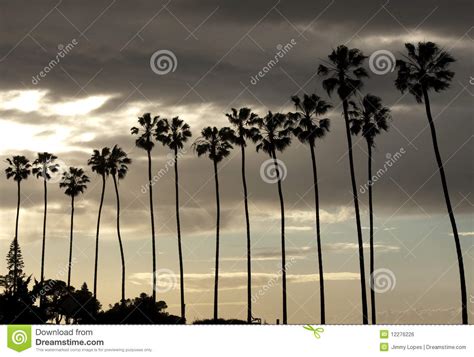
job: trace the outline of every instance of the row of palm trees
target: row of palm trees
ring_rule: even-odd
[[[216,244],[213,318],[218,320],[220,225],[220,200],[218,166],[230,153],[234,145],[239,147],[241,152],[241,170],[246,228],[247,258],[247,322],[252,323],[251,244],[251,235],[246,174],[246,149],[249,141],[255,143],[257,152],[264,151],[273,161],[276,175],[281,217],[282,323],[287,324],[287,298],[285,232],[285,210],[281,172],[277,155],[290,146],[293,136],[309,147],[313,175],[315,210],[315,226],[319,276],[321,324],[326,323],[323,264],[319,208],[319,193],[316,155],[318,142],[329,132],[330,119],[325,117],[333,106],[315,94],[291,97],[295,111],[287,114],[270,112],[262,118],[248,108],[234,109],[226,115],[232,127],[205,127],[192,146],[198,156],[206,156],[212,161],[216,200]],[[350,49],[343,45],[334,49],[318,68],[318,72],[323,79],[322,85],[330,97],[335,91],[341,101],[346,133],[350,174],[356,223],[360,272],[362,319],[364,325],[369,321],[363,240],[353,154],[352,136],[360,134],[366,141],[368,152],[369,212],[370,286],[374,286],[373,277],[375,266],[372,179],[372,151],[375,145],[375,138],[389,127],[390,110],[383,105],[381,98],[371,94],[361,97],[360,93],[368,73],[363,65],[366,57],[359,49]],[[440,49],[433,42],[420,42],[417,46],[406,43],[407,55],[397,61],[398,75],[394,85],[402,92],[409,91],[419,103],[424,101],[449,216],[452,226],[458,260],[461,290],[462,323],[467,324],[467,298],[462,253],[439,149],[429,101],[429,92],[447,89],[454,74],[448,67],[454,60],[449,53]],[[179,182],[178,159],[181,150],[192,135],[189,125],[177,117],[170,120],[147,114],[138,119],[138,126],[131,128],[131,134],[136,137],[136,146],[146,151],[148,162],[148,184],[151,226],[153,301],[156,301],[156,251],[154,209],[153,205],[152,150],[157,142],[173,150],[174,160],[177,238],[180,270],[180,285],[181,317],[185,319],[184,273],[180,221]],[[100,222],[105,193],[107,178],[111,175],[115,191],[117,236],[121,254],[122,272],[121,301],[125,302],[125,262],[120,227],[120,200],[118,181],[126,177],[131,160],[123,150],[116,145],[111,149],[107,147],[94,151],[88,162],[93,172],[100,176],[102,185],[97,219],[93,295],[97,296],[97,280],[99,253]],[[86,190],[89,178],[82,169],[72,167],[62,175],[60,186],[71,199],[71,214],[68,285],[71,277],[75,198]],[[44,260],[46,236],[47,196],[47,182],[58,170],[57,157],[49,153],[39,153],[33,164],[32,173],[44,181],[44,210],[41,270],[41,283],[44,279]],[[7,160],[10,166],[6,170],[7,178],[12,178],[17,182],[18,198],[14,244],[18,246],[18,226],[20,202],[20,183],[30,175],[31,163],[23,156],[15,156]],[[371,288],[371,323],[376,324],[376,310],[375,291]]]

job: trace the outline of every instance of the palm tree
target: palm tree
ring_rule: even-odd
[[[102,186],[97,220],[96,233],[95,256],[94,274],[93,293],[94,298],[97,298],[97,285],[98,267],[99,245],[99,236],[101,216],[104,199],[105,195],[106,181],[107,176],[109,175],[108,158],[110,154],[110,148],[105,147],[100,150],[94,150],[92,156],[88,161],[88,165],[91,166],[92,171],[96,173],[101,177],[102,181]]]
[[[424,102],[427,117],[431,133],[436,160],[440,175],[448,213],[452,227],[458,261],[460,279],[462,319],[463,324],[468,324],[467,299],[467,295],[462,251],[455,219],[449,195],[447,182],[441,157],[438,146],[436,130],[431,112],[429,93],[431,91],[439,92],[449,88],[452,79],[455,73],[448,68],[455,60],[448,52],[441,50],[434,42],[419,42],[417,47],[413,44],[409,43],[405,44],[407,50],[407,54],[403,60],[397,60],[398,75],[394,85],[403,93],[407,91],[413,95],[418,103]]]
[[[320,304],[321,324],[325,324],[325,303],[324,284],[323,267],[320,228],[319,201],[319,196],[315,147],[316,140],[324,137],[329,130],[330,122],[329,118],[319,118],[325,115],[332,106],[315,94],[307,95],[305,93],[302,99],[295,95],[291,99],[296,108],[295,113],[288,113],[291,119],[296,121],[296,125],[293,132],[298,139],[303,143],[308,145],[310,149],[312,164],[314,192],[315,206],[316,231],[317,249],[319,273],[320,295]]]
[[[171,122],[166,119],[159,120],[155,133],[156,139],[171,149],[174,153],[175,190],[176,210],[177,237],[178,243],[179,264],[180,272],[180,289],[181,311],[181,317],[184,322],[186,318],[185,313],[184,284],[184,274],[181,235],[179,201],[179,186],[178,163],[178,151],[183,150],[184,145],[192,135],[190,128],[190,126],[178,117],[174,117]]]
[[[16,221],[15,226],[14,249],[14,259],[15,263],[14,270],[14,275],[13,292],[17,293],[16,292],[17,288],[17,279],[18,275],[17,258],[19,246],[18,243],[18,237],[19,215],[21,199],[21,181],[26,180],[31,173],[30,169],[31,165],[28,159],[24,156],[16,155],[11,158],[7,158],[6,160],[9,166],[5,169],[6,179],[14,178],[12,179],[17,182],[17,202]]]
[[[125,262],[124,253],[121,235],[120,230],[120,199],[118,187],[118,180],[124,179],[128,171],[128,166],[132,161],[122,149],[116,145],[112,149],[108,157],[107,162],[109,173],[112,177],[114,185],[116,196],[116,222],[117,234],[119,245],[121,258],[122,270],[121,302],[123,305],[125,302]]]
[[[43,283],[44,279],[45,246],[46,240],[46,233],[47,211],[47,181],[51,179],[51,174],[58,172],[59,166],[55,161],[58,157],[48,152],[44,152],[42,153],[38,153],[37,159],[33,163],[32,174],[39,178],[43,178],[44,194],[44,205],[43,228],[42,246],[41,261],[41,265],[40,282]]]
[[[360,133],[366,139],[368,151],[368,182],[369,206],[370,262],[370,275],[371,297],[371,306],[372,324],[376,324],[376,309],[374,283],[374,272],[375,268],[374,255],[374,240],[373,217],[372,182],[372,148],[375,147],[375,137],[380,134],[382,130],[387,132],[390,118],[390,110],[383,106],[381,98],[367,93],[359,105],[351,102],[352,109],[349,114],[351,118],[350,120],[351,126],[351,132],[356,135]]]
[[[291,143],[291,128],[288,127],[289,119],[285,114],[269,112],[264,118],[255,118],[250,122],[256,125],[260,132],[255,136],[258,143],[256,147],[257,152],[261,150],[269,155],[273,162],[275,169],[277,180],[281,214],[281,238],[282,260],[282,279],[283,301],[283,324],[287,324],[287,310],[286,265],[285,232],[285,216],[284,201],[281,182],[282,178],[280,171],[281,167],[277,159],[276,153],[285,150]]]
[[[152,274],[153,278],[152,285],[153,289],[152,290],[153,301],[156,302],[156,253],[155,230],[154,218],[153,201],[153,189],[151,152],[154,146],[154,142],[152,141],[153,133],[156,128],[159,116],[151,117],[150,113],[145,113],[143,116],[138,118],[138,122],[141,128],[135,127],[131,127],[131,135],[138,135],[136,142],[136,146],[147,151],[148,165],[148,187],[152,236]]]
[[[230,151],[233,147],[230,141],[232,136],[235,135],[232,129],[225,127],[219,129],[216,127],[207,127],[201,130],[201,137],[194,142],[193,147],[198,156],[207,155],[209,159],[213,162],[215,184],[216,204],[216,246],[215,269],[214,296],[214,320],[218,320],[218,286],[219,264],[219,240],[220,218],[220,206],[219,189],[218,172],[217,168],[219,163],[230,154]]]
[[[242,108],[238,111],[234,108],[232,108],[232,113],[226,115],[230,123],[234,126],[236,134],[232,139],[232,142],[241,147],[241,172],[244,197],[244,207],[246,224],[247,252],[247,322],[252,323],[252,304],[251,281],[251,249],[250,226],[248,203],[248,197],[246,177],[245,150],[247,138],[248,139],[255,141],[259,130],[249,124],[257,118],[256,114],[251,112],[251,109],[247,108]]]
[[[72,263],[73,241],[74,213],[74,206],[75,198],[80,194],[84,193],[87,187],[87,183],[90,181],[88,176],[85,174],[84,170],[80,168],[70,167],[68,171],[63,173],[59,186],[62,188],[65,188],[65,194],[71,197],[71,208],[70,231],[69,258],[68,263],[68,273],[67,284],[68,288],[70,287]]]
[[[349,120],[348,108],[350,97],[354,95],[357,90],[361,89],[363,85],[362,78],[368,77],[368,73],[362,66],[366,57],[358,48],[350,49],[343,45],[340,45],[328,56],[329,60],[324,65],[320,65],[318,69],[318,74],[329,77],[323,81],[323,88],[327,91],[330,96],[337,89],[338,95],[342,101],[346,132],[350,171],[357,230],[361,288],[362,302],[362,312],[363,324],[368,324],[367,293],[366,295],[365,272],[362,231],[361,226],[357,188],[353,159],[352,143]]]

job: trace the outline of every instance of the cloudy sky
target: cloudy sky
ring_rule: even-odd
[[[360,48],[367,56],[382,49],[400,58],[404,43],[431,40],[450,51],[457,60],[451,67],[456,73],[450,89],[430,98],[461,238],[471,302],[473,295],[473,189],[472,98],[474,92],[472,72],[472,5],[467,1],[366,1],[358,3],[338,0],[310,1],[199,1],[143,1],[107,0],[85,1],[2,1],[0,56],[0,151],[1,161],[0,256],[5,256],[13,235],[16,203],[15,185],[4,176],[5,158],[20,153],[33,160],[39,150],[58,154],[62,166],[85,166],[93,148],[120,144],[133,160],[128,176],[120,184],[123,205],[122,226],[127,264],[127,297],[150,291],[151,250],[146,173],[146,152],[136,148],[129,130],[143,112],[168,118],[178,115],[192,126],[194,140],[204,125],[227,126],[225,113],[246,105],[262,116],[269,110],[288,112],[290,95],[315,92],[333,104],[331,132],[317,146],[328,323],[357,323],[361,322],[356,231],[352,205],[344,128],[338,98],[328,98],[316,73],[318,65],[337,44]],[[424,110],[410,95],[401,95],[393,85],[396,74],[390,66],[383,74],[372,72],[362,92],[377,94],[391,110],[393,119],[389,132],[379,137],[374,155],[374,172],[397,153],[400,157],[374,184],[376,267],[393,273],[390,290],[377,296],[380,323],[459,323],[459,281],[454,246]],[[290,323],[319,321],[319,296],[315,247],[312,178],[308,148],[295,141],[280,157],[288,171],[283,186],[287,210],[288,306]],[[211,160],[196,157],[190,147],[185,148],[180,165],[187,314],[190,320],[212,316],[215,202]],[[254,294],[272,281],[272,286],[254,303],[254,315],[272,323],[281,316],[279,216],[277,187],[262,180],[260,169],[267,157],[249,145],[248,176],[253,246]],[[245,318],[246,289],[245,232],[240,175],[240,154],[236,150],[220,166],[222,215],[220,311],[223,317]],[[178,269],[174,208],[174,179],[168,150],[158,145],[153,152],[154,173],[162,172],[154,188],[157,234],[158,268],[162,275],[160,299],[167,301],[170,313],[179,314],[179,288],[172,288]],[[77,286],[85,281],[92,287],[95,225],[101,181],[90,172],[91,184],[77,204],[72,282]],[[69,233],[69,201],[54,178],[49,187],[49,216],[46,258],[46,277],[65,279]],[[31,177],[23,184],[19,239],[28,272],[39,278],[43,204],[41,182]],[[113,189],[109,181],[102,227],[98,298],[106,305],[118,300],[120,293],[120,258],[115,230]],[[365,184],[367,159],[364,141],[354,140],[358,185]],[[169,73],[159,75],[161,62],[152,60],[166,50],[173,64]],[[367,194],[361,193],[364,240],[368,241]],[[264,70],[283,48],[284,53],[276,65]]]

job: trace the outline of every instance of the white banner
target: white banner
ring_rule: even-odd
[[[366,356],[390,354],[411,354],[431,356],[473,355],[473,326],[433,325],[429,326],[413,325],[383,325],[373,326],[339,325],[313,326],[291,325],[287,326],[269,325],[250,326],[240,325],[221,326],[213,325],[154,325],[76,325],[65,326],[49,325],[13,325],[0,327],[1,334],[0,355],[15,355],[22,351],[25,355],[40,354],[46,355],[70,353],[76,355],[86,354],[90,356],[125,352],[131,355],[185,356],[190,355],[221,356],[297,356],[310,353],[328,353],[342,355],[364,354]]]

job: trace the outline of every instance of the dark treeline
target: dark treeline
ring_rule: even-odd
[[[24,156],[14,156],[7,159],[6,177],[16,182],[18,199],[14,238],[7,257],[8,273],[0,280],[4,290],[0,297],[0,323],[40,322],[69,323],[185,323],[186,317],[184,263],[181,241],[179,189],[179,156],[192,135],[191,127],[178,117],[167,119],[147,113],[138,119],[138,126],[130,129],[137,146],[146,152],[148,165],[148,184],[152,257],[150,269],[152,276],[150,296],[144,293],[133,299],[126,299],[126,263],[120,226],[120,195],[118,181],[125,179],[132,161],[120,147],[96,149],[87,163],[101,181],[102,188],[99,200],[95,241],[93,288],[91,293],[85,282],[78,291],[70,284],[73,267],[74,207],[76,198],[86,191],[90,178],[82,168],[71,167],[63,173],[59,185],[71,199],[69,252],[67,282],[45,278],[44,273],[47,232],[47,183],[59,169],[56,156],[48,152],[40,153],[32,163]],[[309,148],[308,159],[311,164],[314,185],[315,239],[318,259],[320,304],[320,324],[326,324],[326,304],[325,295],[317,162],[318,143],[329,133],[331,120],[326,117],[333,105],[316,93],[290,97],[295,109],[289,113],[269,113],[261,117],[248,108],[233,109],[226,115],[231,127],[204,127],[191,147],[198,156],[205,156],[211,161],[215,187],[216,210],[214,304],[212,319],[196,323],[259,323],[260,319],[254,318],[252,311],[251,228],[249,215],[246,164],[246,151],[250,142],[255,144],[256,151],[267,153],[275,174],[280,205],[281,221],[280,239],[281,245],[282,323],[288,324],[285,234],[285,212],[282,164],[277,156],[290,146],[294,137]],[[364,82],[370,75],[363,65],[367,57],[358,49],[350,49],[343,45],[334,49],[318,67],[318,73],[322,79],[322,86],[329,96],[340,101],[345,125],[349,170],[356,224],[360,273],[361,299],[361,319],[363,324],[376,323],[376,299],[373,287],[375,266],[372,174],[373,152],[377,136],[388,130],[391,119],[390,109],[385,106],[381,98],[371,93],[362,94]],[[242,191],[246,224],[245,237],[247,256],[247,321],[219,319],[220,200],[219,181],[219,165],[234,149],[240,149],[241,158]],[[406,54],[396,62],[398,73],[395,86],[399,91],[411,93],[419,104],[424,102],[447,209],[452,227],[459,268],[462,323],[467,324],[467,297],[462,252],[430,107],[430,93],[447,89],[454,74],[448,67],[455,59],[432,42],[421,42],[416,45],[406,44]],[[174,154],[176,214],[176,233],[180,273],[180,317],[166,314],[166,302],[156,300],[157,272],[153,184],[152,170],[154,146],[160,143]],[[106,185],[112,179],[116,204],[116,229],[121,258],[121,280],[120,301],[104,311],[97,297],[99,288],[97,284],[99,255],[100,224]],[[32,283],[31,276],[26,277],[19,241],[19,220],[21,185],[31,173],[44,182],[44,210],[40,280]],[[364,250],[357,184],[355,173],[352,137],[359,135],[366,141],[368,153],[367,169],[369,200],[369,261],[370,313],[367,293]]]

